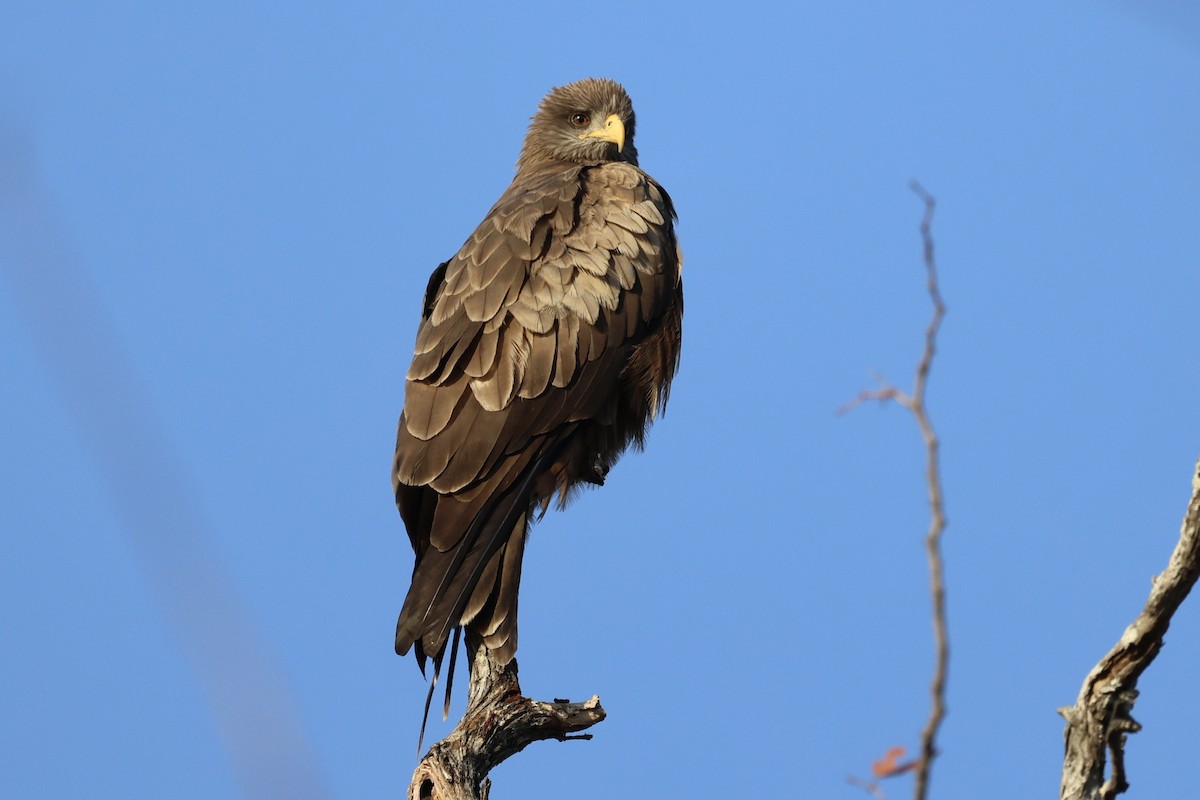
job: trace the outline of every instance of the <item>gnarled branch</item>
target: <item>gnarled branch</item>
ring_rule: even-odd
[[[1193,473],[1192,492],[1183,521],[1179,540],[1165,570],[1155,578],[1147,601],[1142,611],[1126,629],[1118,642],[1086,676],[1075,706],[1058,709],[1066,720],[1064,764],[1060,792],[1060,800],[1111,800],[1129,788],[1124,762],[1124,749],[1127,735],[1142,728],[1130,715],[1138,694],[1137,680],[1158,654],[1171,619],[1200,576],[1200,464],[1199,460]],[[1106,759],[1110,755],[1112,764],[1110,775],[1105,779]]]
[[[504,666],[497,664],[482,641],[468,631],[466,644],[470,662],[470,682],[466,712],[454,730],[430,749],[417,766],[408,790],[408,800],[486,800],[490,785],[487,775],[493,768],[531,743],[547,739],[590,739],[592,735],[578,733],[605,719],[606,714],[596,696],[581,704],[558,699],[551,702],[534,701],[521,695],[516,659]]]

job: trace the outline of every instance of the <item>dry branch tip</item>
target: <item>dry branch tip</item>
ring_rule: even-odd
[[[920,752],[910,766],[916,773],[914,792],[915,800],[923,800],[927,795],[932,763],[937,756],[936,737],[947,712],[945,698],[949,653],[943,562],[940,545],[942,535],[948,523],[945,515],[939,463],[940,444],[925,404],[925,390],[937,347],[937,338],[946,310],[939,288],[931,227],[936,201],[915,179],[908,184],[923,202],[924,211],[919,228],[922,240],[927,292],[934,309],[925,331],[924,346],[916,369],[912,391],[906,394],[879,376],[880,389],[862,391],[852,400],[838,409],[837,414],[845,414],[868,401],[895,402],[909,411],[918,425],[926,451],[926,482],[931,521],[924,541],[929,569],[935,656],[934,674],[930,685],[931,711],[921,734]],[[856,782],[873,793],[878,788],[876,784]]]

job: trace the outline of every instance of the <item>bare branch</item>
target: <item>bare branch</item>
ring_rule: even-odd
[[[884,404],[890,401],[894,401],[907,408],[911,402],[910,398],[904,393],[892,385],[881,375],[874,376],[880,388],[873,390],[863,390],[850,401],[838,408],[835,413],[842,415],[850,412],[866,402],[877,401]]]
[[[496,766],[533,742],[548,739],[566,740],[591,738],[590,734],[578,733],[605,719],[606,714],[596,696],[581,704],[558,699],[544,703],[523,697],[519,686],[516,660],[502,666],[497,664],[482,641],[468,630],[466,643],[471,675],[466,713],[452,732],[430,749],[417,766],[408,790],[408,800],[486,800],[491,785],[487,775]]]
[[[1129,788],[1124,762],[1124,749],[1127,735],[1142,728],[1130,715],[1138,695],[1137,680],[1158,654],[1173,615],[1188,595],[1200,575],[1200,464],[1198,460],[1192,477],[1192,492],[1182,524],[1179,540],[1164,571],[1156,577],[1143,610],[1126,629],[1118,642],[1094,667],[1084,681],[1075,706],[1060,708],[1059,713],[1066,719],[1064,763],[1060,791],[1060,800],[1111,800]],[[1105,779],[1106,755],[1112,758],[1111,774]]]
[[[937,336],[946,311],[939,289],[931,228],[936,201],[918,182],[912,181],[909,186],[923,200],[925,210],[920,227],[922,239],[927,291],[933,306],[933,313],[925,332],[924,348],[917,368],[911,393],[905,393],[879,377],[880,389],[863,391],[837,412],[845,413],[868,401],[895,402],[909,411],[917,422],[926,450],[926,482],[931,518],[924,543],[929,567],[935,654],[934,673],[931,684],[931,710],[921,735],[921,748],[915,763],[916,775],[914,793],[915,800],[926,800],[932,763],[937,754],[936,741],[938,732],[946,714],[945,695],[949,656],[943,562],[941,554],[941,538],[947,524],[945,515],[939,463],[939,441],[925,405],[926,386],[936,352]]]
[[[846,779],[848,784],[861,788],[871,796],[875,800],[888,800],[887,796],[877,780],[867,780],[854,776],[850,776]]]
[[[921,749],[918,758],[914,794],[915,800],[926,800],[932,762],[936,755],[936,736],[946,714],[945,695],[949,655],[943,561],[941,555],[941,538],[947,523],[945,516],[940,474],[939,443],[925,404],[925,389],[935,353],[937,336],[945,311],[938,284],[931,225],[936,201],[915,180],[910,185],[925,203],[925,213],[920,227],[924,248],[924,260],[927,276],[927,290],[935,310],[925,333],[925,347],[917,369],[911,403],[907,406],[916,419],[926,447],[926,479],[931,516],[925,543],[929,567],[935,647],[935,665],[931,688],[931,711],[921,736]]]

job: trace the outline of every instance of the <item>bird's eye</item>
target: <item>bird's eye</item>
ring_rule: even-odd
[[[590,117],[587,113],[577,112],[572,114],[569,120],[572,125],[577,128],[582,128],[587,126],[590,122]]]

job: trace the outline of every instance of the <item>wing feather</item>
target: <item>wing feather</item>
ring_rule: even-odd
[[[472,378],[480,378],[490,373],[496,366],[500,342],[504,337],[504,328],[498,328],[491,331],[487,331],[481,328],[476,345],[469,360],[466,361],[463,367],[463,373]]]
[[[558,320],[557,335],[555,375],[552,382],[554,386],[560,389],[564,387],[573,379],[577,363],[580,320],[573,314],[566,314]]]
[[[408,431],[416,438],[425,441],[435,436],[445,429],[450,420],[465,400],[468,387],[463,384],[432,384],[414,381],[410,381],[406,388],[404,414]]]
[[[519,395],[523,399],[529,399],[541,396],[549,385],[553,377],[556,360],[556,347],[557,339],[556,332],[552,330],[544,333],[526,332],[529,342],[529,356]]]

